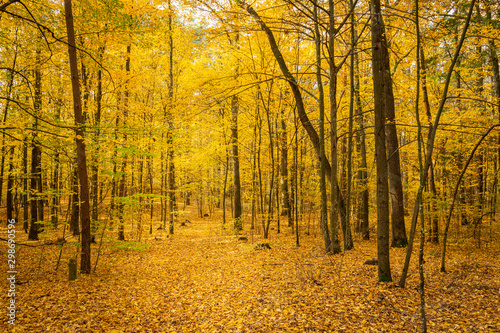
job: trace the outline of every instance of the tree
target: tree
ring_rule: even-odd
[[[391,103],[387,98],[386,90],[391,83],[388,79],[389,70],[387,59],[387,44],[383,19],[379,0],[371,0],[372,28],[372,61],[375,111],[375,153],[377,176],[377,243],[378,265],[378,277],[380,282],[388,282],[392,280],[389,257],[389,198],[388,175],[386,144],[386,113],[387,103]]]
[[[90,248],[91,243],[90,216],[90,202],[88,178],[87,171],[85,146],[83,128],[84,124],[78,75],[77,59],[75,37],[72,9],[72,4],[71,0],[64,0],[65,12],[68,41],[68,50],[70,62],[72,85],[74,115],[75,119],[75,130],[77,150],[78,172],[80,184],[80,197],[81,203],[80,216],[82,229],[81,242],[82,246],[81,255],[81,273],[90,274],[91,267]]]

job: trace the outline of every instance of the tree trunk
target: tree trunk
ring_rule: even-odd
[[[23,142],[23,157],[22,161],[23,175],[23,191],[22,195],[23,215],[23,228],[26,234],[28,231],[29,225],[29,210],[30,208],[28,198],[28,159],[28,147],[27,136],[25,136]]]
[[[280,178],[281,192],[281,216],[288,216],[288,225],[289,227],[293,226],[293,220],[291,216],[290,203],[289,193],[288,178],[288,155],[287,132],[286,120],[285,118],[284,107],[282,107],[280,115],[280,123],[281,127],[280,136],[280,148],[281,153],[280,172],[281,180]]]
[[[238,146],[238,98],[236,95],[231,98],[231,113],[232,117],[231,130],[232,133],[231,138],[232,148],[233,170],[233,183],[234,205],[234,217],[235,221],[241,218],[242,211],[241,202],[241,194],[240,171],[239,159]]]
[[[9,166],[7,180],[7,188],[6,207],[7,219],[8,221],[13,219],[14,217],[14,213],[13,215],[14,209],[13,197],[14,185],[14,173],[13,175],[14,167],[14,161],[13,163],[14,151],[15,149],[13,145],[10,150]]]
[[[70,231],[76,236],[80,235],[80,204],[79,195],[78,176],[78,172],[77,163],[75,163],[75,166],[72,171],[71,186],[71,192],[72,190],[71,199],[71,208],[70,227]]]
[[[78,171],[80,183],[80,197],[81,201],[80,216],[82,228],[81,245],[82,243],[81,256],[81,272],[85,274],[90,274],[91,266],[91,259],[90,246],[91,242],[90,217],[90,202],[88,178],[86,160],[86,155],[83,129],[84,125],[79,82],[78,77],[78,73],[76,47],[73,20],[71,0],[64,0],[67,32],[68,38],[68,48],[73,94],[74,111],[76,130],[75,129],[77,151]]]
[[[324,93],[321,72],[321,62],[322,52],[321,48],[322,44],[320,31],[319,31],[318,8],[317,1],[313,1],[313,13],[316,62],[316,82],[318,89],[318,93],[319,97],[318,101],[319,115],[319,145],[320,149],[319,156],[321,157],[319,162],[320,176],[321,214],[320,222],[324,241],[325,251],[328,253],[332,252],[332,240],[330,237],[330,232],[328,226],[328,219],[326,179],[326,170],[325,166],[326,162],[325,149],[325,130],[324,126],[325,118]],[[334,208],[336,201],[335,202],[332,197],[332,211],[336,211]],[[331,219],[336,218],[336,213],[332,213]],[[332,123],[336,122],[332,117]],[[332,228],[332,232],[334,232],[335,228]]]
[[[368,180],[366,148],[365,119],[361,105],[359,69],[359,56],[357,52],[354,52],[355,58],[355,89],[354,91],[356,99],[356,114],[358,121],[358,150],[361,160],[357,175],[359,182],[360,189],[357,214],[359,223],[359,232],[361,233],[361,237],[365,240],[369,240],[370,236],[369,231],[369,201]],[[355,39],[358,39],[355,28],[354,30]]]
[[[350,98],[349,113],[348,132],[347,155],[347,168],[346,191],[346,231],[344,234],[344,247],[346,251],[354,248],[351,230],[350,215],[351,217],[351,195],[352,163],[352,159],[353,141],[352,143],[353,129],[354,107],[355,96],[354,89],[355,91],[354,72],[355,64],[354,53],[356,40],[355,39],[354,26],[355,22],[354,17],[354,12],[352,9],[351,18],[351,43],[350,66]],[[353,9],[354,5],[352,0],[350,0],[350,8]]]
[[[375,154],[377,174],[377,242],[378,264],[378,277],[380,282],[388,282],[392,280],[389,257],[389,198],[388,171],[386,147],[386,134],[385,129],[386,121],[387,85],[392,83],[387,81],[389,70],[386,60],[387,44],[385,37],[385,31],[381,11],[380,0],[371,0],[372,28],[372,62],[374,93],[375,115]]]
[[[7,120],[8,114],[9,109],[10,99],[12,95],[12,90],[14,79],[14,74],[16,66],[17,59],[18,43],[15,43],[15,48],[14,57],[12,65],[12,68],[8,69],[7,75],[8,79],[7,88],[7,99],[5,102],[4,114],[3,115],[2,124],[5,125]],[[6,153],[5,137],[6,133],[2,131],[2,147],[1,154],[0,177],[0,204],[1,204],[3,196],[2,194],[3,192],[4,166]],[[17,39],[17,27],[16,29],[16,41]]]
[[[489,58],[492,68],[492,72],[496,102],[497,106],[496,111],[497,115],[496,116],[500,123],[500,73],[498,56],[494,39],[489,39],[488,44],[488,53]],[[497,139],[498,148],[497,149],[497,168],[495,168],[494,178],[494,182],[495,186],[493,196],[493,211],[496,212],[496,208],[498,189],[498,174],[497,169],[500,164],[500,133]],[[491,28],[492,22],[492,17],[490,1],[487,1],[486,6],[486,22]],[[494,218],[497,217],[495,213]]]
[[[438,197],[434,176],[434,166],[432,162],[431,162],[428,169],[429,187],[432,197],[430,201],[429,208],[429,214],[431,228],[429,234],[429,240],[435,244],[439,243],[439,234],[438,230],[439,224],[438,225],[439,219],[437,215],[436,201]],[[427,84],[426,70],[425,55],[423,49],[424,48],[420,48],[420,60],[422,88],[424,106],[425,106],[428,125],[427,146],[429,145],[431,133],[433,128],[431,111],[430,110],[430,104],[428,95]]]
[[[269,236],[269,229],[273,216],[273,199],[274,177],[275,173],[274,172],[275,166],[273,134],[272,122],[269,107],[264,106],[266,112],[268,125],[269,139],[269,144],[271,164],[269,187],[268,198],[267,202],[268,206],[267,215],[267,221],[265,224],[263,218],[263,236],[266,240]]]
[[[92,228],[92,239],[95,239],[96,225],[98,223],[99,217],[98,204],[99,206],[99,164],[97,154],[93,157],[92,166],[91,193],[92,193],[92,210],[91,214]],[[102,104],[102,70],[100,67],[97,73],[97,89],[95,98],[96,102],[96,109],[94,119],[95,134],[94,139],[94,143],[96,151],[99,151],[99,144],[101,120]],[[102,61],[105,49],[103,45],[98,48],[99,60]]]
[[[124,201],[127,194],[126,180],[127,178],[128,157],[126,153],[124,153],[123,160],[121,167],[121,176],[118,191],[118,195],[120,199],[118,206],[118,216],[119,220],[118,231],[118,240],[125,241],[124,226],[124,217],[125,203]],[[123,109],[123,124],[127,124],[128,112],[129,94],[128,77],[125,86]],[[126,48],[126,55],[125,70],[127,75],[131,74],[130,73],[130,63],[131,45],[129,44]],[[123,141],[127,142],[127,136],[126,131],[123,136]]]
[[[380,92],[384,94],[384,106],[386,121],[385,129],[386,135],[386,143],[388,170],[388,174],[390,189],[389,193],[391,206],[392,238],[391,247],[405,247],[408,242],[406,232],[404,217],[404,202],[402,182],[400,163],[399,148],[396,125],[392,77],[390,71],[390,62],[385,29],[382,17],[380,15],[380,37],[383,38],[381,52],[381,57],[380,61],[384,62],[384,71],[380,74],[384,75],[384,90]],[[379,14],[382,15],[380,10]]]
[[[31,179],[30,182],[30,190],[32,194],[31,207],[31,221],[28,239],[33,240],[37,240],[42,228],[41,224],[44,217],[39,215],[43,212],[43,201],[41,197],[42,190],[41,159],[41,149],[38,142],[38,135],[37,131],[38,123],[38,117],[40,117],[42,100],[41,89],[41,70],[40,68],[41,64],[40,51],[37,47],[36,54],[35,85],[34,108],[35,117],[34,124],[34,129],[32,141]]]
[[[333,0],[329,0],[328,3],[329,8],[328,43],[329,54],[328,61],[330,73],[329,82],[330,104],[330,131],[331,169],[327,165],[326,155],[320,154],[325,160],[325,164],[327,175],[329,174],[330,185],[330,193],[331,205],[330,210],[331,252],[335,254],[341,252],[338,231],[338,224],[339,210],[342,217],[341,224],[345,229],[346,223],[345,209],[345,205],[343,202],[342,195],[339,188],[337,176],[338,157],[337,152],[337,103],[336,99],[337,91],[337,75],[338,69],[335,64],[335,33],[336,35],[334,4]]]

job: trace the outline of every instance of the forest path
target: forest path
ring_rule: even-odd
[[[339,256],[324,256],[319,235],[302,237],[302,246],[297,248],[293,236],[288,228],[281,234],[271,233],[270,250],[255,250],[256,244],[264,241],[260,237],[245,231],[248,241],[241,241],[229,231],[221,230],[218,217],[201,219],[192,218],[185,228],[176,225],[176,235],[168,237],[165,232],[156,230],[151,236],[144,234],[143,243],[119,242],[112,238],[105,239],[97,271],[90,276],[79,275],[77,281],[67,282],[67,259],[77,251],[76,245],[68,242],[63,253],[63,263],[58,271],[54,271],[59,251],[55,246],[23,247],[19,253],[19,277],[16,326],[11,331],[26,332],[329,332],[335,331],[354,332],[416,332],[420,330],[418,279],[415,261],[411,266],[411,272],[406,289],[401,289],[392,284],[376,284],[376,266],[361,265],[376,253],[375,242],[355,242],[356,249]],[[430,330],[434,332],[498,332],[500,328],[500,271],[498,258],[491,250],[467,253],[451,251],[448,274],[438,274],[438,249],[429,247],[426,252],[427,308]],[[391,249],[395,282],[404,256],[404,249]],[[6,327],[5,307],[1,306],[2,327]],[[98,246],[93,244],[94,260]],[[5,262],[1,263],[2,272],[6,271]],[[6,299],[5,283],[2,299]],[[41,257],[41,269],[37,269]]]

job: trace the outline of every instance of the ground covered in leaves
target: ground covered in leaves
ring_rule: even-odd
[[[397,287],[395,283],[377,283],[377,267],[362,264],[368,259],[376,257],[375,241],[356,241],[355,249],[342,255],[330,256],[324,254],[320,235],[301,235],[301,247],[296,247],[294,237],[288,227],[279,235],[273,230],[268,241],[246,230],[242,232],[248,240],[241,240],[229,231],[221,228],[220,219],[216,218],[193,219],[185,226],[176,225],[176,235],[168,237],[166,232],[156,229],[152,235],[143,235],[141,242],[118,242],[112,233],[104,239],[96,271],[90,276],[79,275],[77,280],[68,282],[67,261],[78,253],[77,238],[69,238],[62,248],[61,265],[55,270],[61,247],[50,244],[58,235],[36,242],[25,242],[26,236],[18,232],[18,242],[37,246],[17,245],[16,326],[8,325],[6,310],[8,300],[6,242],[1,242],[3,257],[0,267],[2,274],[1,327],[18,332],[336,332],[415,332],[421,329],[418,277],[415,254],[405,290]],[[439,273],[440,248],[426,246],[426,308],[429,332],[500,332],[500,264],[498,243],[479,250],[466,244],[450,248],[447,274]],[[398,281],[405,254],[405,249],[391,249],[391,261],[394,282]],[[259,249],[256,244],[269,242],[271,249]],[[100,244],[93,244],[94,261]],[[2,226],[0,238],[6,238],[6,227]]]

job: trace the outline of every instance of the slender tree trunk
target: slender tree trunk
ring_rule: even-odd
[[[174,66],[173,57],[174,50],[173,39],[173,29],[172,24],[173,22],[171,5],[171,1],[169,0],[168,5],[170,12],[168,19],[169,29],[169,73],[168,96],[168,101],[167,120],[168,124],[167,143],[168,149],[167,153],[168,165],[168,182],[167,186],[168,194],[169,216],[169,234],[174,234],[174,221],[177,213],[176,198],[175,166],[174,161],[173,132],[174,126],[172,116],[173,118],[172,112],[174,99],[173,92],[174,87],[173,84],[173,64]]]
[[[241,202],[241,190],[240,173],[240,169],[238,147],[238,98],[236,95],[231,98],[231,109],[232,119],[231,130],[232,134],[231,139],[232,146],[233,178],[234,205],[234,217],[235,221],[241,218],[242,211]]]
[[[12,90],[17,59],[18,44],[16,41],[15,46],[13,63],[12,64],[12,68],[8,70],[7,75],[7,81],[8,79],[7,88],[7,99],[5,102],[5,106],[3,115],[2,124],[5,125],[7,120],[8,114],[9,109],[10,99],[12,95]],[[3,194],[4,165],[5,161],[6,151],[5,139],[6,133],[2,131],[2,145],[1,154],[0,177],[0,205],[2,202]],[[16,40],[17,42],[17,26],[16,28]]]
[[[498,56],[494,39],[488,39],[488,54],[490,62],[492,66],[492,72],[496,102],[497,106],[496,110],[497,116],[498,121],[500,122],[500,73]],[[498,191],[498,174],[497,169],[500,164],[500,133],[497,139],[498,148],[497,149],[497,168],[495,168],[494,177],[494,184],[495,184],[493,196],[493,211],[496,212],[497,211],[496,207]],[[491,5],[489,0],[486,3],[486,24],[491,27],[492,23]],[[495,213],[494,218],[497,217]]]
[[[430,228],[429,240],[434,243],[439,243],[439,234],[438,230],[439,224],[438,225],[439,219],[437,215],[437,209],[435,201],[438,199],[438,195],[435,183],[434,172],[434,166],[432,162],[431,162],[428,169],[429,187],[432,197],[430,201],[429,214],[431,229]],[[421,78],[422,86],[423,100],[426,112],[427,120],[428,124],[427,147],[429,144],[433,126],[427,87],[426,67],[425,56],[423,49],[421,47],[419,52],[420,56]]]
[[[28,177],[29,179],[28,170],[28,139],[25,135],[23,142],[23,157],[22,161],[23,175],[23,191],[22,195],[23,215],[23,228],[26,234],[28,233],[29,223],[29,210],[30,208],[28,198]]]
[[[354,92],[355,88],[354,73],[355,63],[354,54],[356,39],[355,40],[354,26],[355,22],[354,17],[354,11],[351,12],[351,43],[350,66],[350,95],[348,131],[347,158],[346,201],[346,231],[344,235],[344,247],[346,251],[354,248],[351,230],[350,215],[351,217],[351,190],[352,168],[352,155],[353,145],[352,138],[353,134],[354,108],[355,94]],[[350,0],[350,8],[354,7],[353,1]]]
[[[127,189],[126,185],[128,162],[128,157],[126,153],[124,153],[123,160],[121,167],[121,171],[120,180],[118,191],[118,196],[120,197],[120,201],[118,205],[118,215],[119,219],[118,234],[118,240],[125,241],[124,226],[124,216],[125,204],[124,200],[127,195]],[[127,124],[129,101],[129,94],[130,96],[129,87],[130,63],[131,45],[129,44],[126,48],[126,55],[125,70],[127,75],[125,87],[123,106],[123,124]],[[126,131],[123,137],[123,142],[126,143],[127,141],[127,136]]]
[[[384,63],[384,71],[380,74],[384,75],[384,89],[382,92],[384,95],[384,106],[386,121],[385,129],[386,133],[386,146],[387,154],[388,174],[390,189],[389,193],[391,206],[392,240],[391,247],[405,247],[408,242],[406,232],[404,217],[404,201],[401,172],[398,139],[396,125],[392,77],[390,71],[390,62],[385,29],[382,17],[380,17],[381,22],[380,29],[381,36],[383,39],[381,51],[381,59]]]
[[[356,109],[356,114],[358,121],[358,149],[361,161],[357,176],[359,181],[360,191],[358,205],[358,210],[359,232],[361,233],[361,237],[365,240],[369,240],[370,236],[369,229],[369,201],[368,178],[368,171],[366,151],[365,117],[364,117],[361,104],[360,91],[359,64],[358,53],[355,51],[355,64],[356,68],[355,83]]]
[[[271,222],[273,218],[273,195],[275,168],[274,145],[272,122],[269,107],[265,107],[267,117],[269,137],[269,147],[271,163],[271,167],[270,174],[271,172],[269,183],[268,201],[267,222],[263,226],[263,236],[265,240],[269,237],[269,229]]]
[[[252,148],[252,191],[251,214],[251,230],[255,230],[255,224],[257,217],[257,193],[258,189],[257,172],[257,149],[261,149],[257,147],[257,117],[254,125],[253,137]],[[257,103],[257,113],[259,112],[258,109],[259,107]],[[227,177],[227,173],[226,171],[225,180]],[[228,158],[226,158],[228,164]]]
[[[60,179],[59,181],[60,161],[60,157],[59,152],[56,152],[54,159],[54,166],[52,176],[52,181],[51,188],[53,192],[52,197],[51,208],[50,206],[51,212],[51,222],[53,227],[57,229],[58,223],[58,214],[60,202],[60,191],[59,187]]]
[[[38,118],[41,114],[42,99],[41,86],[41,60],[40,49],[37,47],[36,54],[35,83],[34,108],[35,119],[34,122],[34,129],[32,141],[31,177],[30,184],[30,190],[32,194],[31,207],[31,220],[28,238],[31,240],[37,240],[42,228],[41,224],[44,217],[39,215],[43,212],[43,201],[41,197],[42,190],[41,159],[41,149],[38,142],[38,135],[37,131],[38,123]]]
[[[378,264],[378,277],[380,282],[392,281],[389,257],[389,197],[388,174],[387,156],[386,147],[386,134],[385,129],[386,121],[387,95],[386,96],[387,85],[392,83],[387,81],[389,69],[386,61],[387,43],[385,37],[385,30],[381,11],[380,0],[371,0],[372,28],[372,62],[374,93],[375,111],[375,154],[377,174],[377,242]]]
[[[328,49],[329,53],[328,61],[330,72],[329,82],[330,104],[330,131],[331,167],[328,171],[326,156],[320,154],[325,160],[325,164],[327,176],[329,172],[330,186],[330,198],[331,204],[330,211],[331,251],[333,254],[340,253],[341,250],[338,233],[338,226],[339,208],[343,217],[342,220],[345,221],[345,208],[339,188],[337,176],[337,168],[338,164],[337,151],[337,103],[336,99],[337,91],[337,73],[338,69],[335,64],[335,36],[336,32],[335,25],[335,21],[334,0],[328,0],[329,13],[328,38]],[[345,227],[347,223],[342,223]]]
[[[114,138],[115,144],[113,148],[112,163],[113,163],[112,168],[112,174],[113,174],[111,187],[112,187],[111,191],[110,210],[113,217],[111,220],[111,225],[113,225],[113,219],[116,215],[115,210],[117,206],[116,198],[118,195],[118,183],[119,179],[117,174],[118,172],[118,147],[117,143],[118,141],[118,137],[119,117],[117,112],[115,119]],[[160,194],[163,195],[163,193]],[[163,178],[163,173],[162,176]],[[162,184],[163,186],[163,181]]]
[[[420,38],[419,15],[419,0],[415,0],[415,22],[417,43],[416,48],[417,78],[415,105],[415,111],[417,123],[418,156],[419,168],[419,174],[422,186],[425,182],[425,173],[427,176],[427,163],[423,159],[423,149],[424,143],[420,118],[420,88],[421,78],[420,49]],[[427,327],[425,305],[425,288],[424,265],[425,228],[424,209],[422,203],[422,196],[420,191],[417,197],[418,205],[420,212],[420,237],[419,260],[419,275],[420,281],[419,285],[420,301],[420,310],[422,322],[422,332],[427,332]],[[411,232],[414,233],[415,231],[412,224]],[[413,233],[411,236],[412,240],[414,236]]]
[[[96,228],[95,226],[98,222],[99,218],[99,212],[98,208],[99,202],[99,164],[97,154],[93,157],[92,166],[92,178],[91,182],[92,204],[91,221],[92,219],[92,241],[95,237]],[[99,144],[101,120],[102,106],[102,70],[100,67],[97,73],[97,89],[95,98],[96,104],[96,109],[94,119],[95,134],[94,139],[95,150],[99,152]],[[103,45],[98,48],[99,60],[102,61],[105,49]]]
[[[226,160],[224,176],[223,192],[222,197],[222,205],[223,221],[223,225],[227,224],[226,223],[226,204],[227,188],[227,184],[229,169],[229,163],[230,163],[229,159],[229,155],[226,149]]]
[[[72,170],[71,179],[71,192],[72,190],[71,199],[71,209],[70,226],[70,230],[74,236],[80,235],[80,204],[79,195],[78,174],[78,170],[77,163],[76,161],[75,166]]]
[[[291,216],[290,203],[289,193],[288,166],[288,152],[287,133],[287,129],[285,116],[284,107],[282,107],[280,115],[280,123],[281,127],[280,136],[280,143],[281,159],[280,166],[281,204],[281,216],[288,216],[288,225],[289,227],[293,226],[293,220]]]
[[[321,217],[320,221],[324,240],[325,251],[328,253],[332,252],[332,241],[328,226],[327,192],[326,185],[326,170],[325,165],[326,161],[325,150],[325,125],[324,127],[325,117],[324,93],[321,72],[321,62],[322,52],[321,48],[322,44],[321,35],[319,30],[318,7],[316,0],[313,3],[313,12],[316,60],[316,83],[318,88],[319,102],[319,141],[320,153],[319,151],[320,161],[319,165],[320,169],[320,180],[321,208]],[[333,215],[337,214],[334,208],[336,201],[332,199],[332,209],[336,213],[332,213],[331,219],[334,219]],[[335,228],[332,228],[331,232],[334,232]],[[332,117],[332,123],[335,121]]]
[[[82,243],[81,258],[81,272],[85,274],[90,274],[91,268],[91,259],[90,246],[91,242],[90,217],[90,202],[88,178],[86,160],[86,155],[83,130],[84,124],[78,75],[77,59],[71,0],[65,0],[64,5],[65,5],[66,21],[68,40],[68,48],[70,63],[73,93],[74,113],[75,117],[76,133],[77,156],[80,185],[80,195],[81,203],[80,216],[82,228],[81,245]]]
[[[8,171],[7,182],[7,188],[6,207],[7,219],[8,221],[13,219],[14,217],[14,204],[13,200],[14,196],[13,197],[14,187],[14,173],[13,175],[14,168],[14,164],[13,160],[15,147],[13,145],[10,149],[9,167]]]

